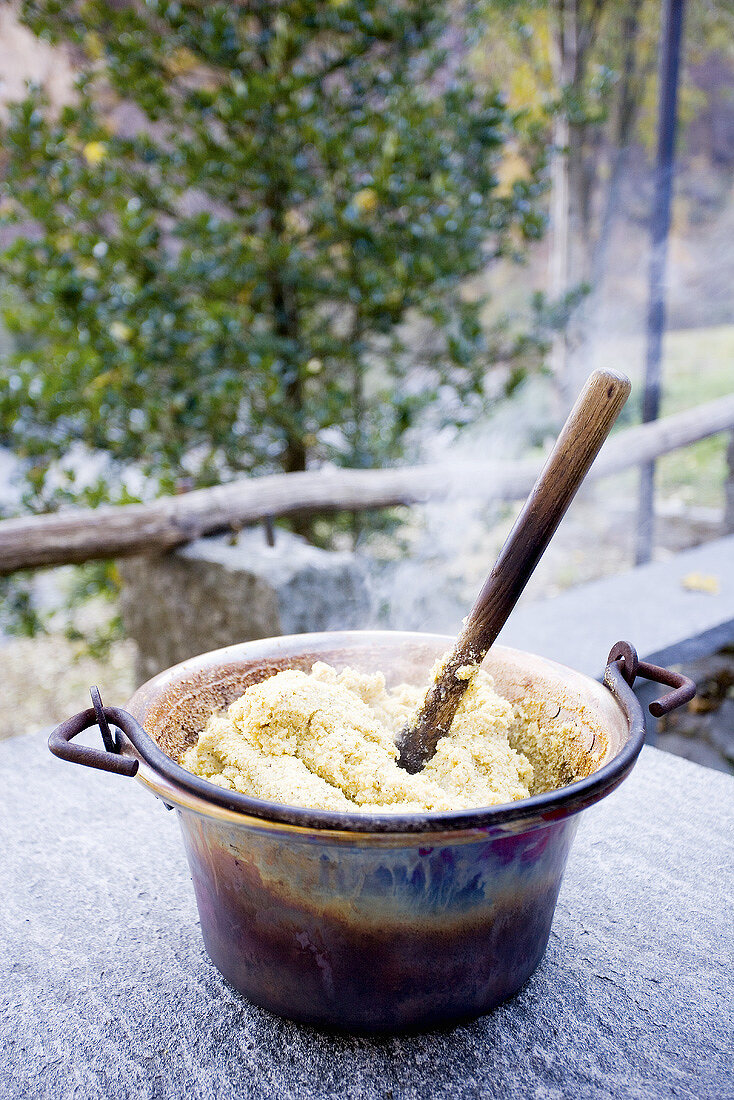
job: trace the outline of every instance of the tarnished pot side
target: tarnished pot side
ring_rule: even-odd
[[[267,802],[194,776],[178,763],[183,749],[192,744],[212,713],[226,706],[250,685],[285,668],[310,669],[315,659],[368,672],[384,670],[389,682],[427,682],[433,664],[452,641],[441,636],[378,632],[330,633],[258,640],[194,658],[155,677],[136,692],[125,710],[104,705],[93,691],[93,707],[61,723],[49,736],[49,748],[57,757],[135,778],[178,814],[192,875],[206,948],[215,965],[235,987],[266,1009],[303,1022],[355,1030],[386,1031],[444,1023],[481,1014],[516,992],[534,971],[545,950],[561,880],[580,812],[610,793],[628,775],[644,742],[644,717],[632,689],[637,674],[674,688],[649,708],[658,715],[683,704],[695,694],[695,684],[678,674],[640,661],[628,642],[616,643],[609,656],[603,686],[574,671],[531,654],[495,645],[484,665],[507,700],[530,706],[544,731],[567,730],[581,777],[510,804],[436,813],[349,813]],[[98,724],[105,750],[78,742],[77,735]]]
[[[482,1014],[516,992],[533,973],[545,951],[561,880],[578,817],[564,816],[513,835],[489,836],[489,830],[420,838],[406,836],[376,843],[368,834],[328,837],[296,830],[246,829],[185,810],[178,811],[208,955],[230,983],[261,1007],[304,1023],[370,1031],[427,1026]]]

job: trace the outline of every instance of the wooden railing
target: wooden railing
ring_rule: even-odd
[[[0,576],[24,569],[165,551],[205,534],[240,528],[267,518],[293,514],[367,510],[459,496],[508,501],[527,496],[543,463],[543,458],[515,461],[428,465],[377,470],[331,469],[250,478],[144,504],[70,510],[0,522]],[[589,480],[609,476],[723,431],[734,429],[734,393],[687,411],[618,432],[608,440],[587,476]],[[734,528],[734,503],[727,507],[727,522]],[[729,450],[734,462],[734,445]]]

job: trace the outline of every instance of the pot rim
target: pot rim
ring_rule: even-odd
[[[417,835],[495,830],[512,833],[533,823],[542,824],[576,813],[610,793],[629,773],[644,743],[645,729],[642,707],[615,664],[608,664],[603,683],[624,715],[629,733],[613,759],[589,775],[561,788],[510,803],[461,810],[403,814],[329,811],[272,802],[222,788],[188,771],[165,753],[142,726],[135,741],[141,740],[137,777],[163,801],[207,817],[216,817],[239,825],[346,835],[360,834]],[[358,642],[386,640],[450,646],[455,640],[449,636],[416,632],[368,630],[312,633],[257,640],[214,650],[172,666],[138,688],[126,706],[136,716],[146,709],[152,694],[159,695],[177,674],[208,670],[270,643],[274,654],[296,655],[298,648],[313,652],[314,640],[319,637]],[[530,655],[556,673],[583,675],[557,662]],[[509,654],[529,655],[527,651],[497,645],[494,649]],[[598,682],[583,676],[598,689]]]

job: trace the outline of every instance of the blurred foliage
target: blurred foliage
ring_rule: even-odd
[[[36,34],[70,49],[80,73],[74,102],[55,110],[38,88],[11,109],[0,167],[0,217],[21,230],[0,257],[5,286],[2,315],[15,340],[14,354],[1,366],[0,439],[26,462],[26,507],[41,512],[68,502],[125,501],[148,493],[215,484],[244,472],[297,471],[324,460],[362,467],[398,459],[422,410],[448,392],[446,420],[469,421],[504,382],[511,387],[542,351],[542,334],[481,325],[482,299],[465,293],[465,280],[500,255],[517,255],[542,233],[543,149],[525,113],[510,111],[501,95],[472,79],[463,63],[477,32],[465,20],[459,45],[448,37],[460,10],[437,0],[252,0],[242,3],[154,0],[121,5],[107,0],[25,0],[21,15]],[[105,459],[81,477],[78,456],[92,452]],[[501,175],[507,149],[522,169]]]
[[[104,658],[109,655],[111,646],[124,637],[122,618],[117,610],[97,617],[98,621],[85,622],[81,628],[75,613],[78,606],[90,600],[106,600],[114,604],[119,591],[120,579],[116,563],[108,560],[86,562],[72,571],[70,582],[66,588],[64,601],[55,616],[55,622],[61,621],[65,637],[71,642],[84,642],[83,652],[93,657]]]
[[[486,0],[484,13],[492,46],[491,54],[486,48],[486,40],[478,44],[474,61],[481,72],[490,57],[493,75],[506,90],[510,107],[529,111],[539,124],[546,123],[555,112],[563,110],[572,122],[614,127],[619,127],[620,93],[624,93],[625,68],[632,82],[632,93],[636,97],[635,136],[652,152],[657,135],[657,65],[663,7],[658,0],[581,0],[571,8],[557,0]],[[730,0],[700,0],[686,5],[683,42],[683,65],[695,65],[716,54],[734,59],[734,7]],[[563,19],[573,9],[576,13],[576,32],[582,40],[575,47],[582,50],[582,83],[574,85],[572,70],[568,87],[560,86],[557,79],[558,57]],[[702,102],[701,91],[687,81],[684,70],[680,88],[680,117],[684,128]]]
[[[651,161],[657,139],[659,87],[658,60],[665,5],[655,0],[487,0],[484,8],[487,30],[472,56],[478,72],[486,74],[490,70],[506,89],[510,107],[524,112],[547,137],[553,191],[549,275],[550,307],[556,318],[551,364],[561,406],[567,405],[598,340],[605,285],[614,253],[612,244],[619,219],[640,223],[647,213],[649,197],[645,160]],[[686,5],[679,98],[679,152],[685,150],[686,126],[717,98],[691,69],[702,62],[730,64],[734,59],[734,8],[730,0],[702,0]],[[711,124],[711,159],[706,175],[716,168]]]
[[[32,637],[44,631],[45,627],[44,617],[37,609],[33,590],[32,577],[24,573],[18,573],[11,577],[0,577],[0,629],[5,632],[27,637]]]

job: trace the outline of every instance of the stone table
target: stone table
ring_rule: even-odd
[[[518,997],[471,1024],[416,1035],[369,1038],[327,1034],[270,1016],[229,988],[204,953],[176,818],[134,781],[73,766],[50,757],[41,734],[0,744],[2,928],[0,947],[0,1098],[141,1098],[325,1100],[462,1100],[466,1098],[664,1097],[727,1098],[734,1095],[732,1060],[732,848],[734,780],[647,747],[632,775],[616,792],[584,815],[571,855],[545,959]]]
[[[664,666],[709,655],[734,642],[734,534],[626,571],[571,588],[552,598],[523,604],[514,612],[499,636],[499,642],[545,656],[599,679],[603,677],[605,660],[611,646],[620,639],[628,640],[636,647],[640,659]],[[682,582],[693,573],[713,578],[720,588],[717,592],[686,589]]]

